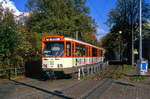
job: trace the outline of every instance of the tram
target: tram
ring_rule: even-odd
[[[42,69],[45,70],[51,70],[60,71],[64,71],[64,73],[71,73],[75,68],[79,68],[83,66],[87,66],[91,64],[95,64],[98,63],[103,62],[104,58],[104,49],[102,48],[97,47],[93,45],[86,43],[82,41],[77,40],[70,38],[62,36],[45,36],[43,37],[42,38]]]

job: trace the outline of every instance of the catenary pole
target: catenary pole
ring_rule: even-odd
[[[131,28],[132,30],[131,29],[132,39],[132,65],[134,65],[134,38],[133,25],[133,0],[131,0],[131,12],[132,10],[131,15]]]
[[[142,60],[142,0],[139,0],[140,8],[140,15],[139,26],[140,30],[139,37],[140,35],[139,46],[139,59]]]

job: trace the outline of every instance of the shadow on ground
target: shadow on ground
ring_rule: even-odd
[[[25,76],[35,79],[40,79],[42,75],[42,71],[41,64],[42,64],[41,60],[30,60],[32,61],[28,61],[25,65]]]
[[[39,91],[50,94],[54,96],[61,97],[59,98],[66,99],[74,99],[69,97],[68,97],[60,94],[62,94],[62,92],[60,91],[54,91],[54,92],[41,88],[39,88],[39,87],[28,84],[14,80],[10,80],[13,82],[17,84],[18,84],[28,87],[33,88]]]
[[[116,81],[113,83],[126,86],[130,86],[134,87],[134,85],[133,84],[122,82]]]
[[[36,60],[28,61],[25,65],[25,69],[26,73],[25,71],[25,76],[33,79],[43,80],[47,80],[52,79],[50,80],[57,79],[70,79],[71,77],[71,75],[66,74],[65,75],[63,71],[55,71],[53,76],[49,75],[48,76],[46,72],[42,70],[42,66],[40,65],[42,65],[42,61],[39,59],[40,60]]]

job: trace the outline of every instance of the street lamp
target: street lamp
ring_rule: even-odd
[[[119,58],[121,62],[121,37],[122,31],[119,31],[120,37],[120,42],[119,53],[119,55],[120,53]]]
[[[122,34],[122,31],[119,31],[119,34]]]

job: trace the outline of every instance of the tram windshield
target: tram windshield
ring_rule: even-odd
[[[46,42],[45,45],[44,51],[42,55],[45,56],[53,57],[54,56],[63,56],[64,54],[64,43],[62,42]]]

